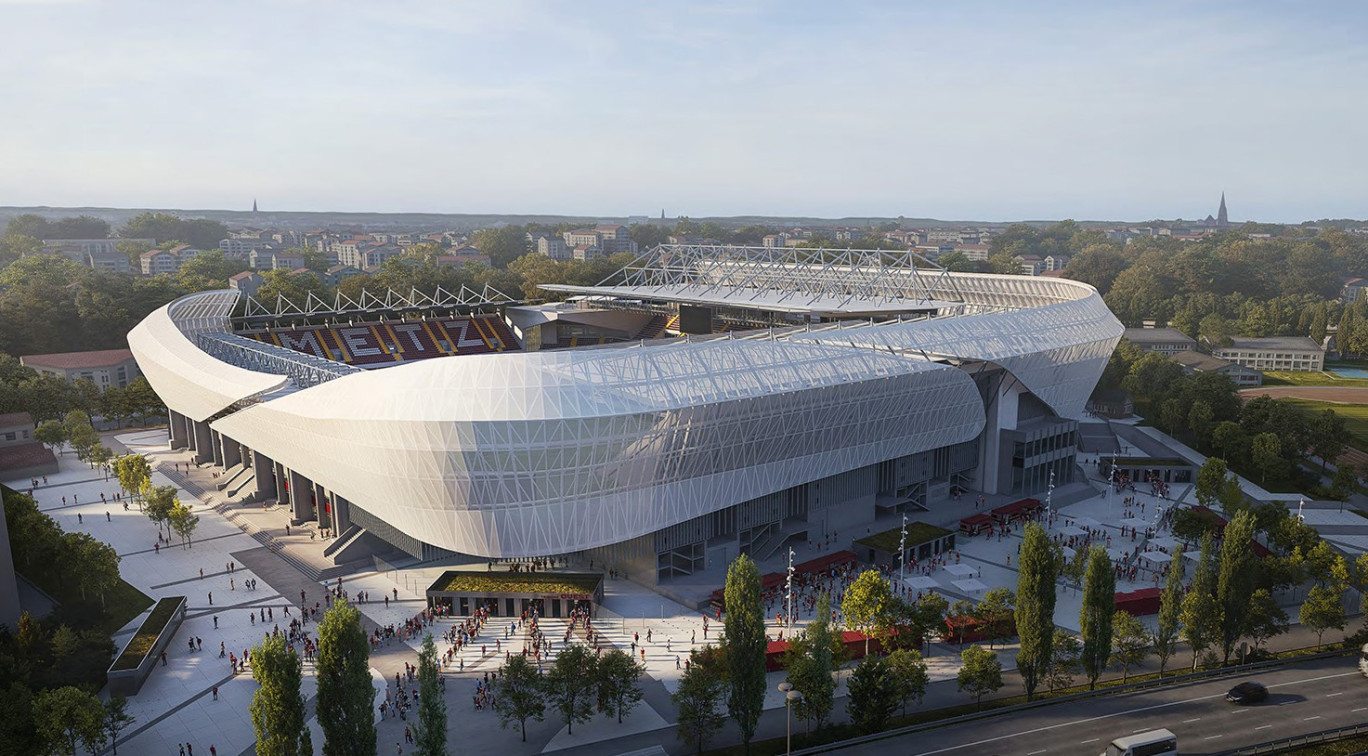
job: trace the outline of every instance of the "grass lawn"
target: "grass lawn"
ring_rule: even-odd
[[[1265,371],[1264,376],[1264,386],[1281,385],[1360,387],[1368,387],[1368,379],[1356,378],[1343,378],[1328,372]]]
[[[1290,402],[1309,412],[1317,413],[1327,409],[1333,410],[1344,419],[1346,427],[1352,436],[1351,445],[1364,450],[1368,450],[1368,405],[1335,403],[1301,399],[1284,399],[1280,401]]]
[[[917,521],[907,523],[907,531],[906,544],[909,548],[941,537],[952,533],[953,531],[926,523]],[[901,527],[889,530],[860,539],[855,542],[883,552],[897,554],[901,531]]]
[[[602,575],[547,572],[532,573],[528,572],[469,572],[447,571],[428,590],[464,593],[559,593],[592,594],[602,581]]]
[[[122,579],[105,594],[103,604],[100,596],[93,591],[87,591],[84,600],[78,586],[59,584],[46,573],[41,573],[37,576],[21,573],[60,604],[55,613],[65,622],[76,625],[91,627],[112,635],[152,605],[153,599]]]
[[[162,598],[144,621],[135,635],[123,652],[114,662],[112,669],[117,670],[135,669],[152,648],[157,638],[172,617],[183,596]]]

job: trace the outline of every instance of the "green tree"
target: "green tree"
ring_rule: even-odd
[[[1266,483],[1269,471],[1275,470],[1281,473],[1283,466],[1282,446],[1280,438],[1275,433],[1260,433],[1252,439],[1250,452],[1254,465],[1261,470],[1261,484]]]
[[[255,693],[249,709],[256,737],[255,753],[259,756],[307,756],[312,753],[312,748],[305,750],[308,732],[305,722],[305,705],[300,690],[302,665],[298,655],[288,650],[284,637],[269,634],[260,645],[252,649],[251,656],[252,675],[260,686]]]
[[[759,570],[749,556],[741,554],[729,566],[724,592],[726,610],[723,641],[726,652],[729,686],[728,713],[738,724],[747,752],[762,710],[766,691],[765,668],[766,637]]]
[[[1113,635],[1110,662],[1123,668],[1123,682],[1127,679],[1129,668],[1141,666],[1151,650],[1151,637],[1148,631],[1139,620],[1127,612],[1119,610],[1113,616]]]
[[[833,676],[835,665],[835,650],[840,646],[830,626],[830,606],[828,596],[824,593],[818,597],[814,619],[802,634],[792,640],[784,659],[788,680],[802,696],[794,705],[794,712],[796,716],[819,729],[833,707],[835,686]]]
[[[594,696],[597,685],[597,657],[583,645],[574,644],[565,647],[556,657],[544,679],[544,686],[550,705],[560,713],[562,719],[567,725],[572,735],[574,723],[587,722],[593,715],[595,702]]]
[[[37,425],[33,435],[35,440],[43,444],[53,451],[59,453],[63,451],[63,445],[67,439],[67,434],[64,425],[54,420],[45,420]]]
[[[177,501],[167,514],[168,528],[180,536],[183,545],[189,547],[191,543],[191,537],[199,522],[199,516],[194,514],[189,507]]]
[[[1051,663],[1045,678],[1051,692],[1070,687],[1073,683],[1073,676],[1081,670],[1081,660],[1082,644],[1077,637],[1062,629],[1057,628],[1054,633]]]
[[[126,712],[127,698],[121,695],[116,695],[104,701],[102,725],[105,735],[113,750],[113,754],[117,756],[117,746],[119,735],[136,720]]]
[[[115,459],[113,465],[114,471],[122,490],[133,498],[142,506],[142,495],[149,485],[151,472],[150,466],[146,458],[139,454],[130,454]]]
[[[318,720],[324,736],[323,751],[324,756],[374,756],[377,750],[375,729],[373,725],[373,702],[375,694],[369,672],[369,643],[361,621],[360,612],[343,599],[335,599],[318,626],[318,650],[316,662]]]
[[[596,667],[598,690],[598,707],[600,711],[616,716],[618,722],[642,701],[643,693],[640,684],[640,676],[646,672],[645,664],[620,649],[612,649],[601,656]]]
[[[841,604],[842,613],[846,621],[865,634],[865,655],[869,654],[869,637],[872,633],[874,626],[880,622],[890,609],[892,595],[889,583],[877,570],[867,570],[862,572],[846,591]]]
[[[1198,444],[1204,446],[1210,443],[1214,414],[1210,405],[1206,401],[1196,400],[1192,402],[1187,419],[1187,426],[1192,432]]]
[[[1227,477],[1227,466],[1224,460],[1216,457],[1209,457],[1198,470],[1195,488],[1195,494],[1199,503],[1209,507],[1216,506],[1219,495]]]
[[[996,641],[1005,640],[1010,637],[1009,625],[1007,620],[1013,616],[1015,608],[1015,594],[1008,588],[1000,586],[987,591],[975,608],[975,619],[986,628],[991,648]]]
[[[526,723],[528,719],[543,720],[546,704],[541,675],[523,654],[513,654],[502,666],[499,673],[491,682],[493,690],[493,708],[499,718],[501,727],[507,728],[516,722],[521,732],[522,740],[526,743]]]
[[[470,240],[470,244],[489,256],[491,265],[500,269],[507,268],[509,264],[529,251],[524,226],[509,225],[498,228],[482,229],[474,233]]]
[[[171,514],[179,503],[177,499],[177,489],[172,486],[153,486],[146,496],[146,505],[145,510],[147,515],[160,529],[162,525],[169,525]]]
[[[1248,633],[1256,649],[1269,639],[1286,631],[1288,624],[1288,616],[1277,603],[1268,588],[1259,588],[1251,595],[1248,620]]]
[[[1212,442],[1223,457],[1230,458],[1240,448],[1245,444],[1245,432],[1239,424],[1231,421],[1222,421],[1217,423],[1212,430]]]
[[[1227,525],[1221,548],[1217,589],[1217,597],[1220,613],[1220,638],[1224,664],[1229,662],[1230,656],[1236,644],[1247,630],[1250,599],[1256,586],[1258,567],[1253,553],[1254,519],[1252,513],[1241,510]]]
[[[1018,563],[1018,581],[1015,612],[1016,630],[1021,643],[1016,662],[1029,700],[1044,677],[1051,663],[1054,632],[1054,613],[1056,598],[1056,582],[1059,565],[1056,553],[1045,530],[1037,524],[1029,523],[1025,530]]]
[[[1182,630],[1181,619],[1183,596],[1184,557],[1181,549],[1173,554],[1168,568],[1164,587],[1161,594],[1157,628],[1153,640],[1154,648],[1160,663],[1160,674],[1162,675],[1169,659],[1174,653]]]
[[[1211,533],[1207,533],[1202,539],[1200,553],[1189,592],[1183,601],[1181,616],[1184,635],[1193,651],[1193,670],[1196,670],[1201,654],[1220,639],[1220,605],[1217,599],[1218,568],[1213,550]]]
[[[40,692],[34,703],[34,720],[37,725],[37,734],[46,747],[46,753],[74,756],[80,747],[84,747],[93,755],[102,750],[107,741],[104,730],[104,710],[101,701],[92,694],[74,686],[65,686]]]
[[[445,697],[440,682],[440,674],[437,649],[431,632],[425,634],[419,654],[418,665],[419,699],[417,720],[414,727],[416,753],[426,756],[442,756],[446,755],[447,731],[447,709]]]
[[[1084,583],[1080,621],[1082,640],[1081,665],[1088,678],[1090,690],[1095,689],[1096,681],[1107,665],[1111,653],[1113,632],[1112,624],[1115,610],[1115,575],[1111,560],[1104,548],[1095,544],[1091,550]]]
[[[695,744],[697,754],[701,754],[704,745],[724,724],[726,716],[722,708],[722,701],[726,686],[723,664],[706,664],[707,655],[694,650],[689,664],[680,680],[678,688],[670,697],[678,709],[676,735],[682,742]]]
[[[975,698],[976,706],[981,706],[982,695],[997,692],[1003,685],[1001,664],[997,658],[997,654],[978,645],[970,645],[961,652],[961,667],[957,674],[958,689],[968,693]]]
[[[1308,429],[1311,449],[1321,461],[1321,473],[1325,474],[1328,462],[1336,460],[1343,454],[1350,437],[1344,418],[1333,410],[1327,409],[1314,415]]]
[[[849,693],[847,711],[852,723],[861,733],[872,733],[882,730],[899,705],[897,676],[892,666],[886,658],[874,656],[866,656],[855,669],[849,681]]]
[[[1342,588],[1318,584],[1311,588],[1299,611],[1299,623],[1317,633],[1317,646],[1322,645],[1323,633],[1329,629],[1343,630],[1347,623],[1347,618],[1342,603]]]
[[[914,649],[899,649],[889,654],[887,660],[892,669],[898,692],[897,702],[901,705],[903,714],[905,714],[908,700],[914,701],[919,705],[925,694],[929,682],[928,667],[921,654]]]

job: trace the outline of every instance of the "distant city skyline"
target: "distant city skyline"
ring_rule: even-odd
[[[1232,222],[1368,218],[1368,152],[1361,143],[1368,107],[1357,94],[1368,77],[1368,47],[1357,32],[1368,23],[1368,5],[1348,3],[1302,6],[1263,2],[1153,3],[1122,7],[1088,3],[722,3],[656,4],[503,2],[479,4],[242,3],[224,4],[0,0],[0,26],[10,31],[0,53],[0,103],[0,205],[159,207],[285,211],[482,213],[677,216],[908,216],[954,221],[1203,219],[1226,193]]]

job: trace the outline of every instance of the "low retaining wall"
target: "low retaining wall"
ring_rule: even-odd
[[[121,652],[116,657],[107,674],[109,695],[133,696],[138,693],[185,618],[187,603],[186,596],[162,598],[154,607],[151,613]],[[130,666],[124,655],[132,653],[130,648],[148,633],[155,631],[156,627],[149,627],[147,623],[160,622],[168,604],[173,606],[151,645],[135,666]]]

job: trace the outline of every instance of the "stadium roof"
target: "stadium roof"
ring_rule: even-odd
[[[938,310],[958,306],[958,302],[946,301],[832,294],[824,294],[733,286],[708,286],[693,284],[677,284],[653,286],[583,286],[544,284],[538,287],[546,290],[595,296],[609,296],[627,299],[654,300],[713,306],[795,313],[854,315]]]
[[[946,309],[962,302],[947,271],[909,250],[870,250],[682,245],[659,245],[648,251],[595,287],[545,283],[540,289],[595,296],[685,302],[695,304],[796,313],[862,315]]]

